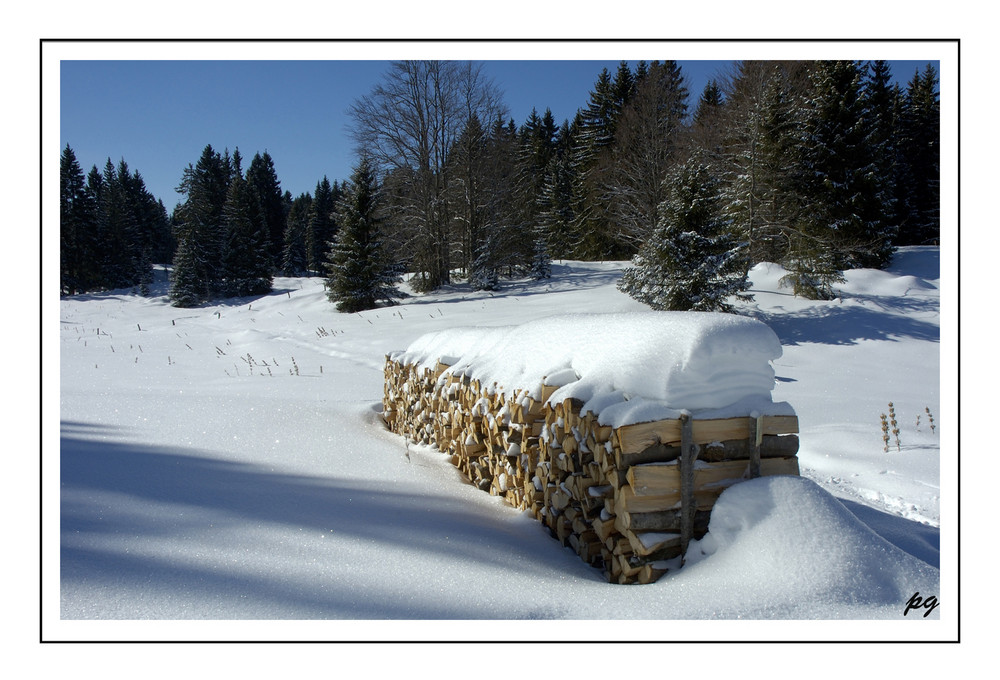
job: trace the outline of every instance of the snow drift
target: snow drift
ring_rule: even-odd
[[[765,609],[749,616],[853,618],[864,608],[885,608],[887,614],[902,614],[902,606],[916,593],[937,593],[939,588],[939,571],[880,537],[833,497],[807,478],[788,476],[761,477],[729,487],[720,497],[713,508],[708,534],[688,547],[687,562],[673,583],[694,587],[703,599],[718,599],[717,605],[723,612],[738,598],[767,603]],[[925,610],[908,614],[911,618],[923,617]],[[938,618],[939,611],[926,611],[928,618]]]
[[[450,372],[464,374],[487,385],[495,383],[498,390],[540,389],[543,384],[561,386],[548,400],[554,404],[573,397],[584,402],[583,412],[591,411],[600,416],[600,423],[617,427],[636,422],[677,418],[683,410],[697,417],[722,418],[758,414],[793,415],[788,404],[773,404],[770,396],[776,379],[771,362],[783,354],[777,335],[767,325],[750,318],[730,314],[701,312],[639,312],[610,314],[576,314],[551,317],[516,326],[448,329],[424,335],[391,358],[400,363],[432,367],[439,361],[451,365]]]

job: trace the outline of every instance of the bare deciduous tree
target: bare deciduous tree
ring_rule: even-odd
[[[385,172],[393,176],[385,187],[394,193],[389,200],[393,230],[404,242],[403,248],[412,255],[411,265],[418,274],[417,287],[428,291],[450,282],[452,207],[448,199],[450,180],[448,157],[456,141],[473,114],[481,120],[494,120],[503,109],[500,93],[492,82],[483,75],[481,65],[464,62],[429,60],[394,61],[382,80],[370,93],[354,102],[349,112],[353,120],[352,132],[361,153],[366,154]]]

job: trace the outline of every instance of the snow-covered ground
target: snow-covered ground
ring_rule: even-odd
[[[406,445],[380,422],[384,357],[428,333],[458,327],[509,326],[566,314],[647,311],[614,288],[623,263],[556,262],[551,281],[514,283],[497,293],[474,292],[461,285],[409,299],[399,306],[349,315],[336,313],[317,278],[281,278],[270,295],[181,310],[168,305],[163,284],[150,299],[123,292],[67,298],[59,302],[59,413],[46,415],[58,433],[59,451],[46,451],[43,483],[62,520],[46,533],[47,637],[134,639],[621,639],[946,639],[954,636],[956,412],[942,392],[939,251],[935,248],[902,249],[888,271],[852,270],[834,302],[802,301],[777,285],[782,272],[776,265],[760,264],[752,272],[754,299],[743,311],[772,327],[782,344],[772,398],[792,405],[800,420],[802,478],[767,478],[738,485],[721,495],[707,537],[694,545],[685,567],[648,586],[611,586],[531,517],[462,482],[448,460],[434,449]],[[879,420],[892,401],[900,432],[885,452]],[[778,629],[737,619],[809,619]],[[940,607],[905,610],[914,594],[938,599]]]

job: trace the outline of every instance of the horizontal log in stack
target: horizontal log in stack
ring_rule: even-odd
[[[602,569],[610,583],[651,583],[668,571],[668,561],[683,556],[689,542],[704,536],[712,507],[725,488],[739,481],[762,475],[798,474],[797,417],[772,415],[706,420],[687,418],[613,427],[603,424],[575,398],[550,403],[558,384],[512,391],[449,371],[449,366],[439,361],[433,369],[402,363],[386,356],[383,417],[390,430],[412,441],[433,446],[450,455],[452,463],[478,488],[504,498],[511,506],[534,514],[560,542],[593,566]]]

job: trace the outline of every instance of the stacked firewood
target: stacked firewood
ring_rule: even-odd
[[[389,429],[409,440],[434,446],[451,456],[451,461],[472,484],[537,517],[561,543],[602,571],[611,583],[651,583],[667,572],[671,560],[682,556],[689,541],[701,538],[707,531],[711,508],[724,489],[742,480],[761,475],[798,474],[796,416],[763,416],[705,420],[670,420],[613,427],[601,424],[597,414],[582,409],[583,403],[573,398],[550,403],[558,384],[511,391],[450,370],[440,361],[433,369],[395,361],[391,355],[386,357],[383,417]]]

